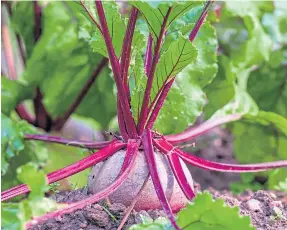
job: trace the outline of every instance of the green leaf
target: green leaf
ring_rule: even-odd
[[[270,13],[265,13],[262,18],[262,23],[264,27],[274,42],[284,44],[286,44],[287,38],[287,26],[286,28],[287,22],[287,16],[286,18],[287,9],[284,3],[279,1],[275,1],[274,4],[275,8],[274,12]]]
[[[114,116],[116,116],[116,97],[113,91],[114,86],[114,82],[113,78],[110,74],[110,70],[107,68],[105,68],[100,75],[87,94],[78,108],[77,107],[76,113],[82,116],[89,117],[93,118],[101,124],[102,129],[106,129],[109,123]]]
[[[183,72],[188,72],[189,77],[190,81],[194,82],[196,84],[201,87],[204,87],[211,83],[215,76],[218,70],[217,59],[217,50],[218,46],[216,34],[214,27],[208,22],[205,22],[201,27],[194,41],[193,40],[193,45],[197,48],[198,52],[196,61],[189,65]],[[193,26],[195,24],[192,24],[192,28]],[[188,32],[192,30],[190,29]]]
[[[283,62],[283,50],[279,50],[272,53],[270,61],[266,62],[262,65],[256,70],[251,73],[247,83],[248,91],[258,104],[258,105],[262,110],[275,112],[282,115],[286,117],[287,115],[287,103],[286,105],[287,97],[287,84],[286,79],[287,69],[282,66]]]
[[[172,8],[168,17],[167,24],[166,28],[168,28],[170,24],[174,22],[175,20],[183,15],[191,9],[201,4],[201,2],[194,1],[176,2],[172,1],[159,4],[157,8],[156,9],[148,3],[143,1],[131,1],[130,3],[133,5],[141,12],[149,27],[149,29],[153,36],[155,40],[156,41],[159,35],[164,19],[167,14],[170,7]]]
[[[257,124],[251,124],[248,120],[244,122],[237,122],[234,124],[232,129],[234,137],[234,153],[237,160],[241,163],[269,162],[277,160],[283,160],[287,158],[286,152],[287,142],[287,137],[282,131],[286,132],[286,119],[277,115],[267,113],[260,111],[259,114],[259,118],[261,115],[261,121]],[[267,173],[261,173],[261,175],[268,175],[272,174],[272,170]],[[253,179],[257,175],[252,174]],[[265,122],[261,122],[264,120],[265,118]]]
[[[272,4],[268,2],[251,1],[244,1],[244,4],[241,3],[243,2],[234,2],[226,1],[225,4],[226,9],[234,15],[237,15],[241,17],[247,16],[251,15],[258,16],[262,15],[262,11],[272,11],[273,7],[273,5]]]
[[[44,194],[47,190],[48,187],[45,173],[43,171],[39,171],[37,166],[30,162],[18,168],[17,171],[19,181],[28,185],[31,190],[31,192],[29,195],[30,198],[38,196],[44,196]]]
[[[43,102],[48,112],[54,119],[64,114],[71,106],[84,86],[93,74],[103,57],[95,53],[91,50],[89,42],[91,38],[91,24],[80,12],[76,11],[73,4],[79,4],[72,2],[51,2],[44,8],[43,15],[43,33],[33,50],[31,57],[27,62],[27,68],[24,74],[24,78],[30,86],[34,88],[40,86],[41,91],[44,96]],[[80,115],[97,119],[103,126],[107,125],[116,112],[116,108],[112,106],[115,100],[115,95],[108,90],[112,88],[112,81],[108,76],[110,72],[106,67],[97,77],[98,78],[85,97],[82,103],[86,104],[77,110]],[[104,103],[104,98],[111,101],[111,105],[106,105],[109,103]],[[97,112],[97,108],[102,113]]]
[[[244,23],[248,30],[250,38],[243,45],[238,53],[232,53],[232,57],[234,60],[234,65],[241,68],[244,68],[259,64],[264,61],[269,60],[269,56],[272,48],[272,42],[265,32],[261,24],[260,23],[259,19],[253,16],[245,16],[244,19]]]
[[[1,223],[2,229],[7,230],[20,230],[25,229],[23,225],[23,223],[21,227],[21,223],[18,218],[17,215],[19,212],[19,204],[17,203],[7,203],[1,202]]]
[[[157,219],[156,220],[149,223],[145,223],[132,225],[129,229],[130,230],[142,230],[146,229],[151,230],[170,230],[174,229],[171,225],[169,220],[165,218],[162,217]]]
[[[2,203],[1,206],[2,218],[1,220],[2,228],[6,230],[14,229],[17,230],[24,230],[27,222],[33,217],[40,216],[48,212],[55,210],[56,206],[56,202],[44,197],[44,192],[47,191],[48,186],[47,185],[46,177],[43,171],[39,170],[37,166],[30,162],[22,166],[17,169],[17,175],[20,181],[27,184],[31,190],[28,199],[23,200],[18,203]]]
[[[35,128],[24,121],[17,122],[12,120],[8,117],[2,113],[1,120],[1,143],[2,141],[1,150],[1,162],[2,187],[3,191],[6,188],[11,187],[19,182],[16,178],[16,168],[30,161],[35,163],[35,164],[43,166],[43,164],[47,159],[48,155],[46,150],[41,142],[31,141],[24,141],[24,134],[28,133],[32,134],[36,132]]]
[[[258,112],[257,116],[246,116],[246,121],[238,124],[236,123],[233,128],[233,132],[235,140],[234,143],[234,150],[236,158],[241,163],[265,162],[269,162],[282,159],[282,160],[287,158],[285,149],[287,148],[287,119],[275,113],[262,111]],[[273,171],[269,171],[268,173],[264,173],[264,175],[268,175],[268,184],[269,188],[275,188],[281,180],[282,181],[286,176],[286,170],[282,169],[280,169]],[[241,175],[245,177],[249,175],[249,183],[254,183],[253,182],[255,176],[256,175],[252,174]],[[254,123],[250,124],[249,122]],[[244,183],[247,185],[248,183]]]
[[[255,229],[251,225],[250,217],[246,216],[240,216],[238,207],[230,207],[224,204],[224,200],[220,199],[213,200],[211,193],[205,192],[201,194],[197,194],[195,198],[192,203],[188,203],[185,209],[181,210],[178,214],[177,224],[182,228],[189,230],[198,229],[210,229],[219,230],[228,229],[232,230],[251,229]]]
[[[284,192],[287,192],[287,169],[275,169],[269,174],[268,183],[268,188],[273,189],[280,190]]]
[[[162,109],[159,114],[155,124],[155,129],[159,130],[160,132],[165,134],[179,132],[183,131],[188,126],[192,124],[195,120],[202,112],[203,106],[206,100],[206,96],[200,87],[193,83],[189,81],[188,76],[183,75],[179,75],[170,91]]]
[[[190,59],[191,63],[180,72],[178,74],[175,82],[156,121],[155,127],[163,133],[181,132],[188,126],[192,124],[201,113],[206,101],[206,96],[203,88],[211,82],[215,76],[217,71],[217,57],[216,59],[217,46],[216,35],[213,27],[209,23],[205,23],[200,30],[199,34],[194,40],[193,44],[197,49],[198,54],[194,62]],[[182,30],[183,33],[188,33],[194,25],[192,23],[186,31]],[[179,33],[178,37],[174,36],[174,39],[178,39],[183,38]],[[157,88],[152,92],[159,90]],[[175,44],[174,40],[171,44]],[[172,49],[169,48],[167,52]],[[174,58],[174,52],[172,54]],[[153,84],[159,83],[157,82]]]
[[[204,88],[205,93],[207,94],[208,102],[206,106],[204,108],[204,113],[206,118],[207,118],[211,117],[214,113],[225,105],[234,98],[235,92],[234,82],[234,78],[229,74],[227,69],[229,64],[229,59],[225,56],[219,56],[219,68],[216,76],[212,82]]]
[[[155,72],[155,76],[153,82],[153,87],[151,97],[152,101],[155,97],[160,88],[164,85],[172,78],[176,76],[180,72],[189,64],[195,62],[197,55],[197,51],[193,44],[186,38],[179,34],[178,40],[172,42],[169,48],[166,52],[162,54],[158,62]]]
[[[10,115],[11,111],[14,110],[19,103],[27,99],[32,99],[33,97],[33,90],[29,87],[16,80],[10,80],[5,77],[1,76],[1,99],[2,112],[7,115]]]
[[[25,45],[25,48],[26,58],[30,58],[33,48],[35,44],[34,31],[34,27],[35,22],[34,17],[34,9],[33,2],[31,1],[21,1],[16,3],[12,4],[12,10],[11,25],[13,29],[16,33],[20,34],[22,38]]]
[[[1,148],[1,153],[2,151],[1,158],[2,161],[1,166],[1,174],[5,174],[7,172],[8,166],[8,160],[12,158],[19,154],[19,152],[23,150],[24,148],[23,137],[23,133],[20,132],[16,129],[18,128],[6,115],[2,114],[1,119],[1,143],[2,141]]]
[[[237,17],[241,17],[248,32],[248,38],[240,47],[237,52],[232,52],[230,56],[232,57],[234,66],[241,69],[247,68],[253,65],[259,64],[263,61],[268,60],[272,47],[272,41],[265,32],[262,25],[261,25],[259,17],[262,12],[260,8],[263,6],[254,2],[246,2],[242,4],[238,2],[225,2],[225,6],[227,11],[231,13],[231,15]]]
[[[102,2],[104,9],[108,26],[110,35],[112,39],[113,46],[115,50],[117,57],[119,57],[121,53],[121,50],[126,28],[124,21],[119,11],[119,8],[115,2],[107,1],[109,2]],[[95,53],[96,52],[97,52],[104,56],[108,57],[105,42],[99,30],[96,29],[95,33],[93,34],[90,43],[91,47]],[[90,4],[94,5],[95,8],[95,4]]]
[[[138,120],[142,103],[144,97],[144,93],[147,81],[147,77],[144,69],[144,65],[142,57],[140,52],[138,52],[135,57],[135,61],[133,65],[132,63],[131,70],[130,86],[131,90],[131,103],[133,116],[136,122]]]

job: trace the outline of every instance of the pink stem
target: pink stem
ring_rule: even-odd
[[[264,171],[277,168],[287,167],[287,160],[272,162],[261,163],[253,164],[237,165],[239,164],[227,164],[210,161],[197,157],[196,157],[178,149],[174,150],[178,155],[181,158],[188,163],[189,163],[197,167],[209,170],[211,170],[223,172],[244,173],[245,172],[257,172]]]
[[[143,131],[142,138],[142,143],[145,155],[149,169],[152,180],[158,197],[161,203],[163,208],[175,229],[179,230],[181,229],[177,226],[175,218],[173,214],[170,206],[166,197],[162,186],[161,183],[158,172],[155,159],[155,154],[153,148],[152,138],[152,134],[150,130],[148,129],[147,129]]]
[[[161,93],[160,94],[159,98],[155,105],[154,109],[152,111],[149,119],[146,126],[149,130],[150,129],[152,128],[161,109],[165,100],[172,85],[175,79],[176,78],[172,78],[164,87]]]
[[[55,143],[60,144],[77,147],[91,149],[99,149],[103,148],[107,146],[112,142],[110,141],[81,141],[69,139],[62,138],[60,137],[47,135],[35,134],[25,134],[24,138],[27,140],[37,140],[42,141]]]
[[[130,101],[130,95],[128,79],[128,71],[130,63],[131,53],[131,49],[134,32],[137,18],[138,14],[138,10],[134,7],[133,6],[131,13],[128,24],[127,28],[123,42],[123,45],[121,55],[121,70],[122,78],[124,83],[125,91],[128,96],[128,97]]]
[[[166,141],[163,139],[159,141],[154,141],[154,143],[159,150],[167,155],[167,157],[173,172],[181,188],[188,200],[192,200],[195,196],[195,194],[193,189],[190,185],[186,177],[184,172],[179,158],[175,152],[174,151],[174,147]]]
[[[80,3],[90,18],[92,20],[94,24],[98,29],[101,33],[102,34],[103,34],[102,30],[100,26],[96,20],[92,15],[84,4],[82,0],[80,0]]]
[[[96,69],[95,69],[86,83],[79,93],[70,107],[65,113],[62,117],[57,118],[53,126],[53,128],[59,130],[61,129],[72,114],[72,113],[76,111],[77,108],[83,100],[89,91],[91,87],[106,65],[108,61],[108,59],[104,58],[103,59],[99,64]]]
[[[35,1],[33,2],[34,6],[34,24],[35,22],[34,31],[34,39],[36,43],[40,37],[41,33],[41,8],[38,3],[39,2]]]
[[[3,12],[1,15],[1,28],[2,34],[1,32],[2,38],[3,46],[5,58],[7,62],[8,70],[8,75],[10,80],[16,80],[17,78],[16,68],[15,66],[14,57],[9,29],[7,26],[7,21]],[[16,111],[20,118],[28,121],[28,122],[32,124],[34,123],[34,119],[31,115],[26,109],[24,105],[25,104],[21,104],[16,107]]]
[[[152,62],[152,47],[153,39],[151,34],[149,32],[149,36],[148,39],[146,52],[145,57],[145,71],[147,76],[148,76],[151,68]]]
[[[32,116],[26,109],[24,104],[22,103],[20,104],[16,107],[16,111],[19,116],[22,120],[26,120],[28,123],[33,124],[34,124],[35,120]]]
[[[112,68],[114,76],[118,91],[119,99],[120,100],[123,114],[127,128],[127,130],[131,133],[131,137],[134,138],[138,137],[137,133],[134,120],[133,119],[129,104],[127,95],[125,93],[125,88],[123,82],[121,78],[120,66],[114,50],[107,23],[103,7],[101,1],[97,1],[95,2],[98,14],[99,19],[107,49]]]
[[[44,215],[33,219],[25,225],[27,229],[33,226],[34,225],[49,219],[64,215],[65,214],[70,213],[76,210],[81,209],[102,199],[108,196],[114,192],[117,188],[122,185],[129,175],[134,165],[134,164],[137,154],[139,143],[137,142],[132,142],[134,143],[129,142],[127,146],[127,155],[132,156],[132,157],[126,166],[125,170],[123,170],[122,174],[119,174],[119,175],[115,181],[106,188],[100,192],[96,194],[95,194],[88,198],[74,203],[68,204],[67,207]]]
[[[7,25],[7,20],[6,20],[4,12],[1,15],[1,32],[4,52],[7,63],[8,69],[8,73],[9,79],[14,80],[18,79],[17,78],[17,75],[15,67],[13,50],[12,47],[11,39],[8,26]]]
[[[184,142],[191,140],[196,137],[203,134],[203,133],[207,132],[216,127],[224,124],[230,122],[235,121],[241,119],[242,116],[238,114],[230,114],[232,115],[227,115],[223,117],[216,118],[212,120],[208,120],[205,122],[197,126],[193,127],[192,127],[181,133],[172,135],[165,136],[166,140],[173,144],[176,144]]]
[[[205,6],[199,18],[194,27],[189,36],[189,40],[192,42],[195,38],[206,17],[208,13],[209,9],[209,8],[214,1],[212,1],[208,0],[208,1]]]
[[[119,98],[117,98],[117,111],[118,121],[120,132],[123,137],[123,138],[126,142],[129,138],[128,132],[126,128],[126,126],[123,115],[122,109],[120,103]]]
[[[128,168],[132,161],[134,161],[134,155],[138,153],[134,151],[129,151],[127,150],[121,169],[118,175],[122,175],[123,172]],[[136,146],[137,150],[138,150],[140,143],[138,140],[130,139],[129,138],[127,145],[128,146],[135,146],[132,148],[135,148]]]
[[[70,176],[75,174],[88,168],[94,165],[99,162],[104,160],[113,154],[117,151],[125,147],[126,145],[127,144],[117,141],[112,141],[111,144],[104,148],[79,161],[68,166],[48,174],[47,176],[48,184],[50,184]],[[26,193],[30,191],[29,187],[26,185],[19,185],[15,187],[5,191],[1,194],[1,200],[4,201],[16,196]]]
[[[142,104],[138,126],[138,131],[139,135],[141,135],[145,127],[148,117],[148,112],[150,96],[156,67],[160,56],[160,51],[162,40],[164,36],[166,28],[167,21],[172,9],[170,6],[164,18],[163,23],[161,27],[160,33],[155,47],[154,54],[151,67],[149,73],[147,81],[147,85],[145,90],[143,103]]]

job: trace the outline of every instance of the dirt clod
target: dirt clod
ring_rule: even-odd
[[[110,222],[108,214],[104,211],[102,211],[95,209],[91,210],[91,208],[85,215],[87,220],[93,224],[100,227],[104,227],[110,224],[108,223]]]
[[[124,217],[123,216],[126,210],[126,208],[123,204],[119,203],[114,203],[109,206],[109,210],[111,214],[118,218],[120,217]]]

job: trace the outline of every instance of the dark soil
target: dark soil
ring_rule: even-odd
[[[253,225],[259,230],[286,230],[287,222],[287,197],[284,193],[276,191],[258,191],[256,192],[248,191],[242,194],[236,196],[231,194],[229,191],[218,191],[210,188],[209,190],[215,198],[223,198],[229,206],[240,206],[240,214],[251,216]],[[58,218],[49,220],[33,227],[32,230],[104,230],[116,229],[125,213],[127,207],[119,203],[107,205],[106,200],[95,204],[90,205],[84,209],[76,211]],[[143,216],[148,219],[156,219],[161,216],[166,216],[162,210],[153,210],[145,211],[143,210],[139,212],[132,211],[124,227],[126,229],[133,224],[141,223]],[[70,192],[64,191],[52,196],[58,203],[66,202],[74,202],[89,197],[84,189],[79,189]]]

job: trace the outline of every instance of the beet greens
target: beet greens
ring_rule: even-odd
[[[277,122],[276,126],[286,132],[286,119],[273,113],[264,114],[264,111],[254,109],[254,103],[243,89],[238,86],[233,99],[214,114],[211,118],[199,125],[195,125],[178,134],[164,135],[155,129],[161,126],[155,123],[163,117],[161,111],[176,103],[177,95],[173,89],[183,83],[177,82],[177,78],[182,79],[189,73],[198,75],[197,83],[190,91],[205,87],[213,80],[217,72],[216,57],[216,45],[211,50],[205,49],[201,42],[208,42],[208,37],[199,33],[201,29],[211,32],[207,34],[213,37],[210,23],[205,20],[212,5],[213,1],[208,1],[202,6],[202,2],[163,3],[155,7],[150,5],[146,2],[131,2],[131,8],[126,27],[124,36],[116,37],[116,30],[120,30],[123,23],[115,9],[115,3],[96,1],[92,3],[80,1],[80,3],[67,3],[72,11],[80,11],[94,26],[95,39],[91,40],[91,46],[105,57],[99,60],[95,61],[98,65],[72,104],[65,113],[54,120],[50,117],[42,103],[43,96],[39,86],[35,87],[35,118],[28,116],[23,105],[18,105],[16,110],[19,116],[36,126],[46,130],[55,129],[60,129],[80,104],[96,78],[109,62],[117,91],[116,107],[120,135],[114,135],[114,139],[110,141],[82,141],[41,134],[25,134],[24,138],[28,141],[42,141],[98,150],[87,157],[66,167],[47,174],[46,181],[50,184],[68,177],[86,169],[106,159],[122,149],[127,150],[122,168],[114,182],[102,191],[83,200],[69,204],[62,208],[32,219],[25,227],[30,227],[42,221],[68,213],[96,202],[112,194],[125,180],[133,168],[139,149],[143,149],[151,178],[162,207],[175,229],[179,228],[162,186],[155,160],[155,150],[166,156],[177,181],[188,200],[192,200],[196,195],[192,187],[188,182],[181,165],[180,160],[202,169],[236,173],[259,172],[277,168],[287,167],[287,160],[253,164],[224,164],[210,161],[200,158],[181,150],[180,145],[206,133],[216,127],[243,119],[248,122],[273,123],[276,116]],[[30,192],[30,186],[22,184],[1,193],[3,202],[16,196]],[[189,20],[187,13],[195,9],[200,9],[200,14],[193,22],[180,25],[179,20]],[[35,42],[39,38],[41,31],[37,25],[41,12],[35,1]],[[200,78],[201,74],[196,72],[201,64],[210,73],[209,79]],[[138,31],[144,19],[147,26],[145,37]],[[249,66],[239,67],[232,63],[230,73],[234,74],[240,68],[249,68]],[[209,52],[214,53],[209,59],[203,55]],[[193,113],[193,118],[188,120],[193,122],[196,117]],[[10,79],[14,79],[13,74],[9,73]],[[252,18],[254,25],[257,19]]]

